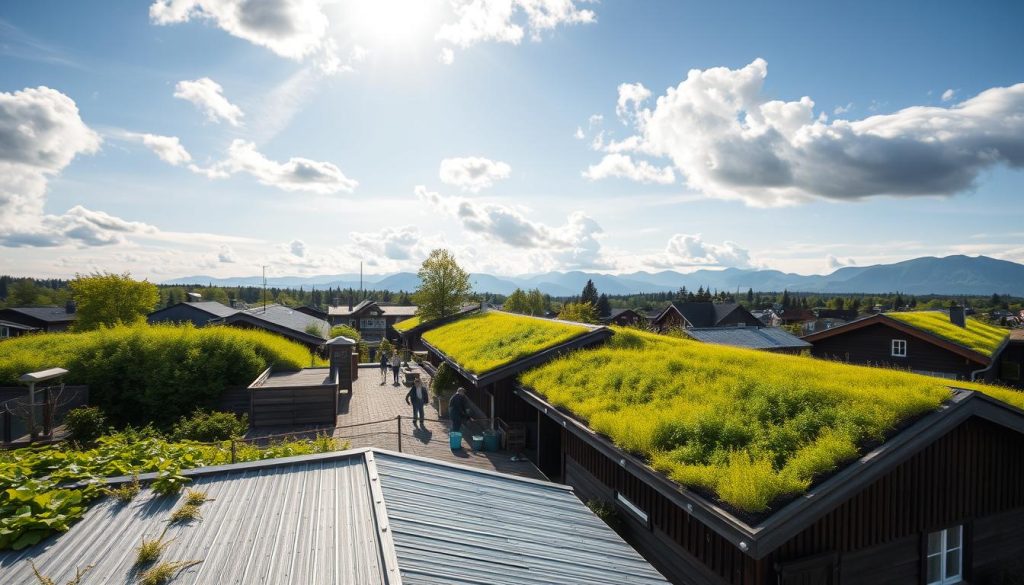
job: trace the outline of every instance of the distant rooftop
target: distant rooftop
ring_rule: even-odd
[[[48,322],[65,322],[77,320],[77,312],[68,312],[67,307],[46,306],[44,307],[8,307],[7,310],[17,312],[36,319]]]
[[[768,350],[783,349],[811,349],[812,344],[803,340],[780,328],[768,327],[718,327],[716,328],[693,328],[684,331],[687,335],[702,342],[754,349]]]
[[[345,316],[359,313],[372,305],[376,305],[382,312],[386,316],[411,316],[415,314],[418,308],[417,306],[405,305],[389,305],[370,300],[364,300],[350,308],[348,305],[334,306],[328,307],[328,314],[332,316]]]
[[[169,525],[166,518],[185,496],[161,497],[146,488],[128,505],[109,498],[92,507],[69,531],[24,550],[0,553],[0,571],[8,583],[35,583],[29,559],[55,582],[64,583],[75,577],[75,569],[95,562],[85,581],[92,583],[124,583],[133,574],[134,550],[143,538],[157,538],[166,529],[164,559],[203,561],[176,577],[174,584],[323,583],[386,584],[485,583],[519,584],[564,583],[666,583],[662,576],[589,510],[567,487],[382,451],[358,450],[196,469],[184,472],[210,498],[202,507],[202,521]]]
[[[888,317],[946,340],[957,344],[990,358],[1008,336],[1009,330],[989,325],[972,318],[966,318],[964,327],[953,324],[946,313],[938,311],[912,311],[908,312],[895,312],[883,313]]]

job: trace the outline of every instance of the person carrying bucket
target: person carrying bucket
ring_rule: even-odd
[[[449,400],[449,415],[451,422],[451,430],[455,432],[461,432],[461,428],[464,421],[469,419],[469,407],[468,400],[465,394],[465,388],[459,387],[456,392]]]

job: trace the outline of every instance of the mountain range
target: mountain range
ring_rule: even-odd
[[[973,257],[955,255],[944,257],[922,257],[891,264],[843,267],[827,275],[803,275],[775,270],[730,268],[722,270],[703,269],[686,274],[669,270],[651,273],[642,271],[615,275],[582,271],[556,272],[517,276],[500,276],[478,273],[470,274],[474,291],[506,295],[517,288],[528,289],[538,288],[544,293],[560,297],[578,295],[589,278],[600,292],[612,295],[674,291],[682,287],[693,290],[702,286],[713,290],[746,291],[788,291],[816,293],[855,293],[878,294],[898,291],[907,294],[948,294],[987,295],[994,293],[1024,296],[1024,264],[982,256]],[[276,277],[267,279],[267,284],[274,287],[359,288],[359,274],[337,274],[308,277]],[[414,272],[363,276],[363,287],[370,289],[412,292],[420,282]],[[262,278],[258,276],[227,278],[218,278],[200,275],[172,279],[162,283],[225,286],[262,286]]]

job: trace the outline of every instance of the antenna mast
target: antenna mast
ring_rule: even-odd
[[[263,312],[265,313],[267,302],[266,296],[267,288],[266,271],[267,265],[262,265],[262,277],[263,291],[262,295],[263,307]]]

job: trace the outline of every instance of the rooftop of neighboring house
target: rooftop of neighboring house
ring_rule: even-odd
[[[26,550],[0,552],[0,571],[11,584],[35,582],[33,565],[55,582],[71,582],[77,570],[89,564],[88,582],[105,583],[128,582],[136,572],[134,550],[143,539],[163,538],[162,558],[200,561],[181,572],[176,581],[195,583],[423,583],[512,582],[516,583],[579,582],[666,583],[663,577],[578,499],[569,487],[379,450],[363,449],[195,469],[181,472],[191,479],[190,487],[205,492],[201,521],[167,523],[168,516],[187,496],[160,496],[147,487],[127,505],[109,496],[95,505],[69,530]]]
[[[885,312],[885,316],[896,320],[951,342],[958,344],[990,358],[1007,337],[1009,333],[1007,329],[996,327],[971,318],[965,318],[963,327],[953,323],[947,313],[938,311]]]
[[[188,302],[182,303],[188,306],[207,313],[213,316],[221,318],[231,316],[241,310],[223,304],[216,301],[199,301],[197,302]]]
[[[354,315],[358,315],[367,311],[379,309],[383,316],[414,316],[418,307],[411,305],[389,305],[371,300],[364,300],[354,305],[332,306],[328,307],[328,315],[333,316],[342,317]]]
[[[235,312],[227,317],[228,320],[239,319],[243,314],[298,332],[326,339],[329,333],[330,327],[327,321],[282,305],[274,304],[265,306],[258,306]],[[312,334],[311,329],[316,329],[320,333]]]
[[[699,341],[715,344],[763,350],[784,350],[807,349],[811,348],[812,344],[797,337],[782,329],[774,327],[717,327],[713,328],[693,328],[685,330],[685,334]]]
[[[746,312],[746,309],[737,303],[689,302],[672,302],[659,316],[659,318],[672,308],[679,312],[693,327],[717,327],[730,315],[736,311]]]
[[[17,313],[42,321],[49,323],[57,323],[68,322],[77,320],[78,315],[72,303],[64,307],[48,306],[9,307],[0,311],[8,311]]]
[[[607,327],[517,314],[493,310],[485,311],[468,315],[431,329],[422,335],[422,340],[431,347],[445,356],[462,371],[472,376],[482,376],[570,343],[592,338],[596,341],[611,334]]]

